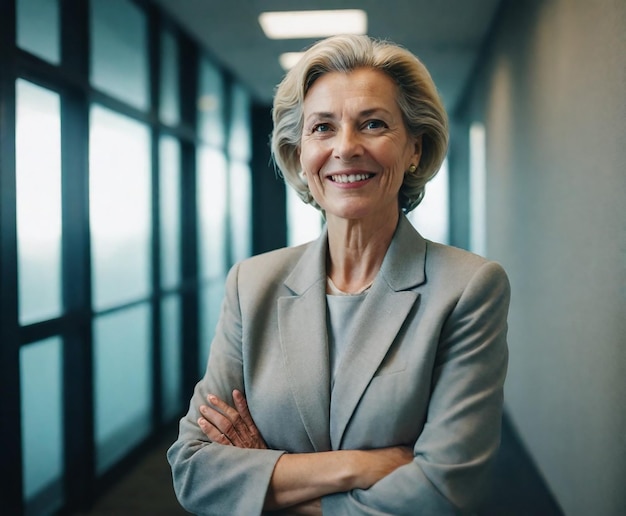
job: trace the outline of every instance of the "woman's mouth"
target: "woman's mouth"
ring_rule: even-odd
[[[374,174],[367,174],[369,173],[364,174],[358,173],[360,174],[343,174],[331,175],[330,178],[333,182],[338,183],[353,183],[366,180],[374,176]]]

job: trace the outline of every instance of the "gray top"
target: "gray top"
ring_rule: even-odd
[[[334,385],[335,375],[344,350],[355,332],[355,323],[359,320],[358,313],[367,295],[367,292],[356,295],[333,295],[327,294],[327,309],[329,354],[331,377],[331,390]]]

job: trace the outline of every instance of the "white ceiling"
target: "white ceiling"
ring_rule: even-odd
[[[270,103],[274,89],[284,74],[278,62],[278,55],[288,51],[300,51],[315,40],[270,40],[266,38],[258,22],[258,15],[265,11],[319,9],[361,8],[368,13],[368,32],[371,36],[389,39],[406,47],[417,55],[429,69],[449,110],[454,109],[464,88],[501,0],[236,0],[154,0],[196,39],[225,67],[229,69],[251,92],[261,102]]]

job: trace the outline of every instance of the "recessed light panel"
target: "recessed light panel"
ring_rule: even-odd
[[[357,9],[350,10],[288,11],[260,13],[259,22],[266,36],[271,39],[296,39],[325,37],[337,34],[365,34],[367,30],[367,16],[365,11]]]

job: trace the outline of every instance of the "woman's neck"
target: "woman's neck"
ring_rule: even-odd
[[[327,274],[340,291],[351,293],[359,292],[371,285],[380,268],[398,223],[398,212],[393,218],[388,217],[382,220],[366,223],[364,221],[335,218],[327,220],[328,234],[328,252]]]

